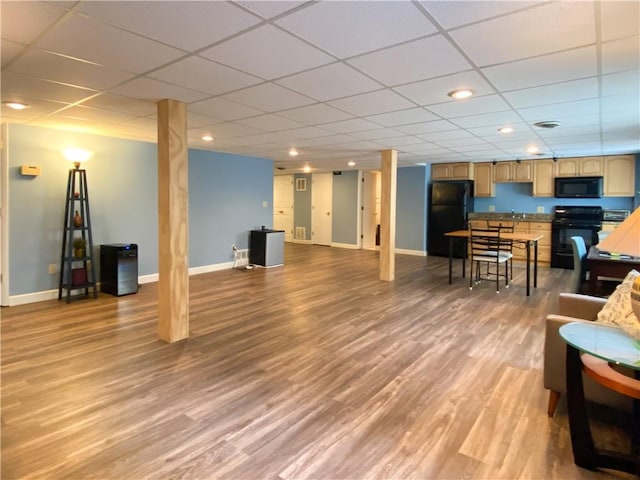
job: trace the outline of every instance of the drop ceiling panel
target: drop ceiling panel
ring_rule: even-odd
[[[1,64],[3,69],[7,65],[19,54],[25,49],[24,45],[17,43],[4,39],[0,43],[0,56]]]
[[[640,3],[636,1],[608,1],[606,2],[599,2],[596,8],[600,8],[601,14],[601,21],[602,41],[607,41],[615,39],[638,35],[640,31]]]
[[[449,74],[469,69],[472,67],[459,52],[441,35],[436,35],[375,52],[349,60],[349,63],[387,86],[394,86]]]
[[[289,109],[315,103],[314,100],[274,84],[267,83],[238,91],[225,95],[224,98],[255,108],[270,112]]]
[[[202,56],[269,80],[317,67],[334,61],[333,57],[313,47],[291,35],[271,25],[266,25],[233,38],[200,53]],[[283,52],[288,52],[284,56]]]
[[[230,121],[259,115],[264,113],[263,111],[256,109],[227,100],[223,98],[217,97],[193,103],[189,106],[189,110],[202,115],[209,116],[223,120]]]
[[[492,18],[493,17],[507,14],[519,10],[526,9],[542,2],[512,1],[499,1],[483,0],[482,2],[476,1],[429,0],[420,2],[429,12],[435,19],[438,23],[447,29]]]
[[[304,139],[318,137],[328,136],[334,133],[324,128],[314,127],[303,127],[298,129],[286,130],[279,133],[289,136],[286,138],[299,138]]]
[[[515,90],[595,76],[598,72],[596,49],[591,46],[520,61],[485,68],[481,70],[493,84],[500,90]]]
[[[215,142],[221,139],[231,137],[238,137],[248,135],[254,135],[264,133],[264,131],[254,127],[233,122],[229,122],[212,126],[208,130],[214,138]]]
[[[394,90],[420,105],[428,105],[456,101],[446,95],[450,92],[458,89],[469,88],[474,91],[476,96],[482,96],[495,93],[493,88],[477,71],[466,71],[438,78],[431,79],[392,88]]]
[[[344,120],[344,121],[328,123],[322,125],[322,128],[329,130],[336,133],[348,133],[375,129],[379,127],[379,125],[364,119],[357,118],[357,119]]]
[[[42,32],[53,25],[63,17],[66,12],[66,10],[54,2],[18,1],[2,1],[1,29],[2,38],[24,44],[28,44],[35,40]]]
[[[495,132],[499,127],[510,126],[521,121],[521,117],[513,111],[506,111],[483,114],[452,118],[451,122],[463,128],[482,127],[491,126]]]
[[[476,137],[471,134],[467,131],[458,129],[459,130],[455,130],[436,132],[432,132],[416,135],[427,141],[434,143],[447,140],[476,139]]]
[[[375,140],[379,144],[383,147],[386,148],[398,149],[399,147],[403,147],[409,145],[421,144],[425,141],[421,139],[414,136],[407,135],[405,136],[399,136],[388,138]]]
[[[362,141],[358,141],[351,143],[346,143],[341,146],[344,148],[350,150],[362,151],[363,152],[374,150],[381,150],[382,146],[378,143],[370,141],[360,140]]]
[[[286,78],[278,80],[276,83],[318,100],[323,101],[344,97],[375,90],[381,88],[380,84],[352,68],[342,63],[336,63],[306,72],[290,76]]]
[[[2,105],[1,111],[3,122],[6,122],[15,120],[20,123],[33,121],[45,115],[47,115],[66,107],[68,104],[40,99],[32,99],[29,104],[29,108],[22,110],[14,110]]]
[[[389,127],[426,122],[436,120],[438,119],[438,117],[424,109],[419,107],[409,109],[371,116],[366,119],[379,124]]]
[[[567,115],[567,112],[570,112],[571,116],[576,116],[592,114],[599,114],[599,103],[597,99],[582,100],[536,107],[532,107],[520,109],[520,113],[524,119],[533,122],[548,120],[554,120]]]
[[[63,29],[58,29],[45,36],[37,45],[43,48],[125,71],[137,73],[142,73],[158,67],[176,59],[185,53],[179,50],[122,30],[101,23],[91,18],[76,14],[66,21]]]
[[[295,145],[298,147],[310,147],[315,146],[334,145],[356,141],[359,139],[349,135],[341,134],[339,135],[327,135],[319,137],[309,138],[297,140]]]
[[[120,112],[88,107],[81,105],[70,107],[59,113],[59,115],[72,117],[77,119],[81,119],[89,121],[97,120],[115,123],[122,123],[132,119],[136,116]]]
[[[360,139],[377,141],[378,140],[396,137],[404,136],[404,133],[390,128],[380,128],[382,129],[369,130],[351,133],[352,136]]]
[[[313,44],[341,58],[349,57],[434,33],[436,30],[432,23],[410,2],[385,2],[364,1],[360,2],[318,2],[276,21],[278,25],[284,27],[309,41]]]
[[[304,3],[308,3],[307,0],[299,1],[280,0],[276,1],[239,1],[237,3],[251,10],[264,18],[272,18],[292,9],[304,4]]]
[[[187,88],[216,95],[228,92],[260,83],[262,80],[256,77],[225,66],[200,57],[194,56],[179,61],[149,74],[150,77]]]
[[[395,127],[396,130],[409,134],[415,134],[435,132],[455,130],[459,128],[451,122],[444,120],[435,120],[437,121],[425,122],[416,124],[406,125]]]
[[[323,104],[317,104],[279,112],[277,115],[306,124],[321,124],[353,118],[353,116],[330,106]]]
[[[85,106],[107,110],[112,110],[136,116],[142,116],[153,115],[157,113],[157,106],[155,103],[151,102],[140,101],[132,98],[104,93],[82,103]]]
[[[406,109],[414,106],[412,103],[390,90],[386,89],[380,91],[363,94],[329,102],[332,105],[336,107],[358,116],[362,116],[373,115],[398,110]]]
[[[602,95],[604,96],[625,94],[623,95],[628,95],[632,98],[638,98],[640,95],[640,69],[632,71],[606,75],[602,76]]]
[[[517,108],[531,107],[546,104],[560,103],[569,101],[593,98],[598,98],[598,80],[596,76],[588,78],[538,87],[513,91],[504,93],[504,96],[511,105]]]
[[[33,106],[33,99],[41,99],[55,101],[61,103],[74,103],[86,98],[97,93],[96,91],[84,89],[49,81],[42,80],[32,77],[17,74],[10,72],[2,72],[2,80],[0,83],[2,100],[21,100]]]
[[[52,80],[80,87],[102,90],[116,85],[133,78],[133,74],[102,66],[94,63],[86,62],[36,49],[31,49],[15,61],[11,66],[10,70],[19,73]]]
[[[484,66],[497,64],[593,44],[596,40],[594,9],[590,2],[548,2],[537,7],[503,16],[458,29],[450,33],[452,37],[477,65]]]
[[[129,31],[187,51],[194,51],[234,34],[258,23],[261,20],[228,2],[206,1],[154,2],[151,7],[148,1],[121,1],[115,9],[112,1],[89,1],[80,3],[80,11],[88,15],[97,17],[110,24]],[[153,9],[152,15],[149,9]]]
[[[276,131],[304,127],[304,124],[272,114],[268,114],[255,117],[239,120],[238,123],[256,128],[265,131]]]
[[[215,125],[224,122],[221,120],[216,118],[209,115],[201,115],[194,112],[189,108],[188,110],[187,121],[189,127],[207,127]]]
[[[188,103],[202,99],[208,96],[208,94],[185,88],[157,80],[150,78],[140,77],[108,90],[112,93],[139,99],[156,102],[162,99],[170,98],[176,100]]]
[[[602,72],[606,74],[611,73],[629,70],[637,70],[640,66],[640,36],[637,35],[623,39],[604,43],[601,50],[602,60]]]
[[[444,103],[430,106],[427,108],[431,111],[439,115],[447,118],[451,118],[510,110],[510,106],[498,95],[487,95],[487,96],[472,98],[461,101]]]

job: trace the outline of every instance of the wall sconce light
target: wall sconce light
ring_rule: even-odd
[[[75,169],[79,169],[81,163],[87,161],[93,156],[93,152],[87,150],[75,148],[64,149],[63,154],[66,159],[73,162]]]

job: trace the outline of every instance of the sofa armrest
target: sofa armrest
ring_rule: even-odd
[[[558,392],[566,392],[566,343],[559,334],[559,330],[562,325],[574,322],[587,322],[587,320],[583,320],[573,317],[551,314],[546,317],[544,352],[544,367],[543,371],[544,383],[544,388]]]
[[[564,316],[587,320],[595,320],[599,311],[603,308],[606,302],[605,298],[596,297],[587,295],[568,293],[560,293],[558,301],[558,312],[560,316]]]

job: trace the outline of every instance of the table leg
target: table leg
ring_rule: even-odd
[[[453,241],[453,237],[449,237],[449,284],[452,284],[452,261]]]
[[[575,464],[584,468],[595,470],[596,466],[594,462],[595,453],[595,449],[590,429],[588,423],[583,387],[582,372],[582,363],[580,357],[580,351],[567,344],[566,353],[566,372],[567,406],[572,447]]]
[[[534,241],[534,288],[537,288],[538,265],[538,264],[538,240]]]
[[[526,296],[530,296],[530,269],[531,251],[530,253],[531,247],[531,242],[527,240],[526,245]]]
[[[462,278],[466,278],[466,261],[468,249],[468,240],[464,238],[463,242],[464,248],[464,253],[462,257]]]

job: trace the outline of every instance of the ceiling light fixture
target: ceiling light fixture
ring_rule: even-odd
[[[538,146],[532,145],[528,147],[527,146],[526,151],[530,154],[538,154],[539,150]]]
[[[25,103],[13,101],[3,101],[2,104],[5,105],[10,108],[16,110],[21,110],[25,109],[29,107],[29,105]]]
[[[557,121],[540,121],[534,123],[534,126],[541,128],[550,129],[558,127],[561,123]]]
[[[470,89],[458,89],[450,92],[447,95],[453,98],[458,99],[465,99],[471,97],[474,93],[474,91]]]
[[[303,168],[303,172],[306,173],[310,173],[311,171],[311,167],[309,165],[305,165]]]
[[[211,142],[215,139],[212,136],[207,134],[201,137],[203,141],[210,142]]]
[[[294,157],[299,155],[299,153],[295,148],[291,148],[288,153],[290,154],[288,155]]]
[[[348,162],[348,166],[352,167],[356,165],[356,162],[352,160]]]
[[[512,133],[515,129],[514,128],[509,126],[505,126],[498,129],[498,132],[504,134]]]

